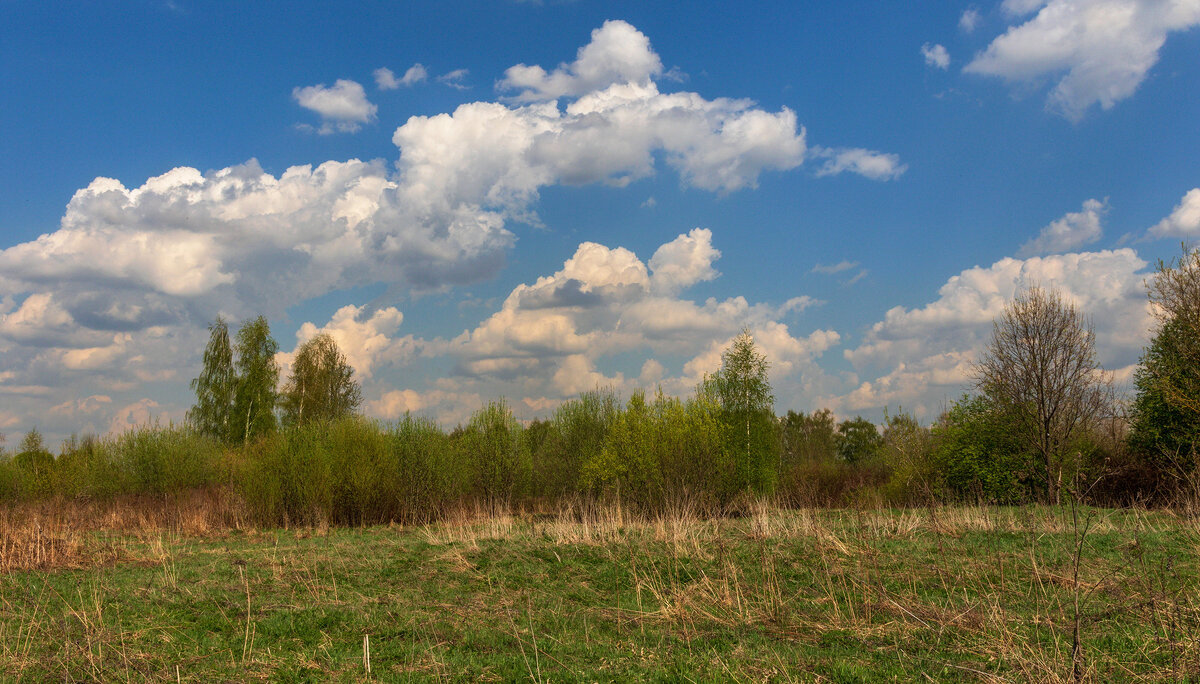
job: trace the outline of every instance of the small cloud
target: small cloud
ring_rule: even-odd
[[[813,157],[826,159],[825,164],[815,172],[817,176],[837,175],[847,170],[873,180],[885,181],[899,178],[907,169],[907,165],[902,164],[898,155],[859,148],[832,148],[812,147]]]
[[[944,70],[948,69],[950,62],[950,57],[945,47],[940,44],[936,44],[924,43],[920,51],[925,60],[926,65],[938,68]]]
[[[381,67],[373,72],[378,89],[383,90],[393,90],[403,87],[410,87],[428,79],[428,73],[426,67],[419,63],[415,63],[407,69],[403,76],[398,79],[389,68]]]
[[[836,274],[853,268],[859,265],[859,261],[848,261],[844,260],[838,263],[828,265],[819,263],[814,266],[810,272],[828,275]]]
[[[656,198],[652,196],[646,199],[640,206],[642,208],[652,208],[656,206],[657,202]]]
[[[854,276],[848,280],[843,283],[844,286],[848,287],[853,285],[865,278],[869,273],[869,269],[862,269]]]
[[[684,72],[677,66],[673,66],[672,68],[665,72],[662,76],[664,79],[680,83],[686,82],[689,78],[688,74]]]
[[[400,82],[392,71],[384,66],[375,70],[373,74],[378,90],[393,90],[400,88]]]
[[[976,8],[972,7],[964,11],[960,18],[958,25],[960,29],[965,33],[971,33],[980,25],[982,18],[979,12]]]
[[[323,84],[294,88],[292,95],[299,105],[320,115],[323,121],[318,133],[325,134],[336,132],[352,133],[358,131],[364,123],[374,120],[378,107],[368,101],[362,85],[352,80],[338,79],[332,87],[327,87]]]
[[[1099,240],[1102,235],[1101,219],[1108,209],[1107,198],[1103,201],[1092,199],[1084,201],[1081,212],[1070,212],[1044,227],[1038,237],[1030,240],[1021,247],[1018,256],[1026,257],[1044,254],[1064,253]]]
[[[778,310],[778,316],[782,316],[792,312],[799,313],[810,307],[819,305],[825,303],[821,301],[806,295],[792,298],[785,302]]]
[[[462,90],[469,89],[471,86],[462,82],[470,74],[468,69],[463,68],[454,70],[437,77],[437,81],[455,89]]]

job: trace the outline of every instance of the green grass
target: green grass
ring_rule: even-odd
[[[905,511],[782,511],[763,506],[741,519],[705,520],[685,515],[630,521],[620,510],[594,509],[536,516],[473,516],[425,526],[236,531],[187,536],[169,532],[90,532],[85,545],[100,561],[75,569],[0,574],[0,679],[15,681],[269,680],[282,682],[451,680],[626,681],[1070,681],[1073,603],[1079,595],[1085,678],[1096,681],[1196,681],[1200,668],[1197,523],[1163,513],[1091,510],[1076,585],[1073,566],[1074,532],[1068,508],[951,508]],[[363,659],[369,635],[371,674]]]

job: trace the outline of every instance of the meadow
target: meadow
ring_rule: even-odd
[[[766,499],[747,500],[737,515],[702,515],[684,503],[650,514],[633,512],[617,500],[563,499],[542,508],[464,505],[432,521],[407,524],[259,526],[243,500],[226,489],[207,489],[158,498],[59,499],[8,506],[0,511],[0,675],[6,681],[761,681],[864,682],[887,681],[1195,681],[1200,675],[1200,594],[1197,590],[1200,522],[1181,511],[1037,506],[932,506],[916,508],[785,509]]]

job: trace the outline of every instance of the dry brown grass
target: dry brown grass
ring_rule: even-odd
[[[239,498],[224,490],[192,491],[170,498],[128,497],[102,502],[57,498],[46,501],[0,506],[0,572],[78,568],[130,559],[147,560],[130,554],[128,539],[151,543],[152,562],[161,560],[163,534],[205,536],[249,528],[246,512]]]

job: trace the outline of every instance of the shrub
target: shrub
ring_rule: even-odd
[[[457,447],[468,469],[471,493],[486,500],[506,501],[526,493],[531,477],[531,461],[527,445],[522,437],[522,429],[504,400],[491,402],[473,414],[457,440]]]
[[[558,407],[551,420],[536,427],[531,425],[528,432],[531,449],[536,455],[534,462],[534,492],[539,495],[554,497],[579,490],[583,464],[597,458],[621,409],[620,401],[613,390],[598,390],[582,393],[579,398],[567,401]],[[545,430],[542,435],[536,430]]]
[[[1013,435],[1003,413],[984,396],[968,396],[955,403],[931,430],[934,440],[934,466],[939,474],[942,494],[958,499],[972,499],[995,503],[1017,503],[1032,498],[1037,483],[1044,481],[1044,472]]]
[[[927,503],[936,499],[939,487],[939,474],[933,460],[933,440],[929,429],[921,426],[914,417],[901,411],[895,415],[886,417],[879,452],[881,458],[889,473],[888,482],[884,489],[884,494],[889,501],[899,504]]]

